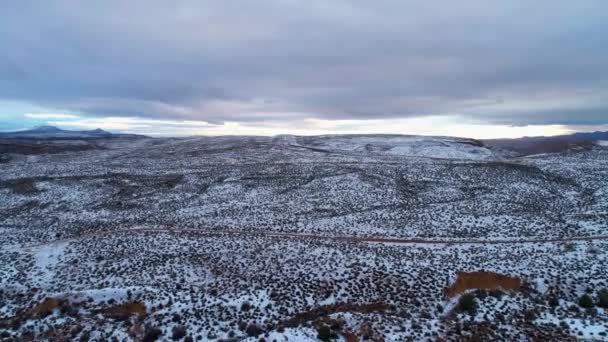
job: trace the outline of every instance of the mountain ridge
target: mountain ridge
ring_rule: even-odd
[[[525,155],[547,153],[555,153],[588,149],[592,148],[597,141],[608,141],[608,131],[596,131],[594,132],[578,132],[566,135],[550,136],[542,136],[526,137],[507,139],[486,139],[481,141],[486,145],[514,151]]]
[[[27,130],[9,132],[0,132],[0,139],[36,139],[45,140],[68,139],[90,139],[113,138],[135,138],[146,137],[142,135],[123,133],[112,133],[99,128],[88,130],[66,130],[50,125],[43,125]]]

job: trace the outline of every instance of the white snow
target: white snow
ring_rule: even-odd
[[[303,341],[301,342],[310,341],[318,341],[317,337],[317,333],[314,329],[310,328],[286,328],[284,332],[282,333],[275,331],[270,332],[268,338],[265,340],[272,341]],[[257,341],[260,339],[257,337],[250,337],[243,340],[250,342]],[[340,338],[333,341],[344,341],[344,337],[340,337]]]
[[[447,159],[458,159],[481,160],[491,159],[495,157],[494,152],[482,146],[477,146],[472,140],[464,139],[443,137],[407,136],[333,136],[329,135],[316,137],[313,143],[307,147],[325,149],[333,151],[366,152],[370,153],[416,157]],[[307,146],[307,145],[300,142],[300,145]]]
[[[590,320],[577,318],[566,318],[562,320],[567,324],[572,335],[580,338],[589,339],[594,339],[603,340],[606,338],[598,334],[604,331],[604,333],[608,332],[607,326],[602,322],[591,322]],[[556,325],[560,325],[560,319],[550,314],[545,313],[542,318],[537,319],[536,322],[538,324],[542,324],[551,323]]]
[[[35,266],[36,272],[34,273],[36,281],[39,285],[44,285],[48,284],[53,280],[53,276],[55,273],[55,268],[64,252],[64,250],[68,243],[66,242],[59,242],[32,248],[32,251],[35,262]]]

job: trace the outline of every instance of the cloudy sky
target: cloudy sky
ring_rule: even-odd
[[[100,127],[108,130],[163,135],[220,134],[268,134],[375,133],[436,134],[484,138],[558,134],[576,130],[608,130],[608,0],[581,0],[489,1],[485,0],[437,1],[381,0],[202,0],[166,1],[162,0],[46,1],[21,0],[4,3],[0,15],[0,130],[16,130],[49,123],[66,129]]]

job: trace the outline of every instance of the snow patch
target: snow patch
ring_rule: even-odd
[[[36,282],[40,285],[48,285],[53,279],[55,272],[55,268],[64,252],[67,242],[63,242],[59,243],[55,243],[33,248],[32,251],[35,262],[35,266],[36,271],[34,274]]]

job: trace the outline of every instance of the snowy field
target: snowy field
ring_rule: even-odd
[[[297,341],[334,340],[434,341],[439,340],[608,340],[608,148],[598,145],[591,150],[516,158],[468,139],[400,136],[332,136],[310,137],[279,136],[274,138],[233,137],[104,141],[100,149],[49,154],[4,156],[0,165],[0,339],[27,340],[135,341],[172,340]],[[463,288],[453,297],[446,290],[453,284]],[[502,277],[519,285],[511,289]],[[462,283],[469,271],[474,277]]]

